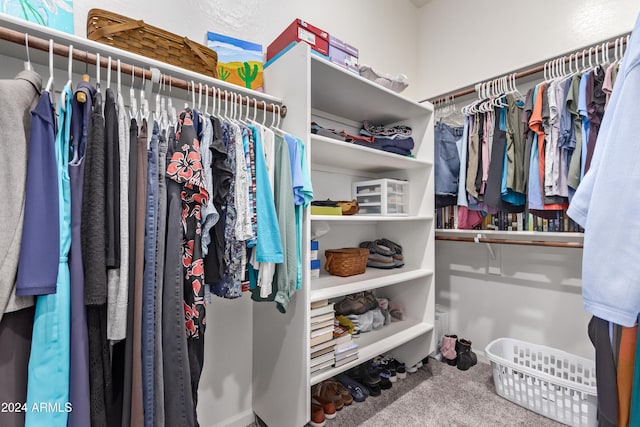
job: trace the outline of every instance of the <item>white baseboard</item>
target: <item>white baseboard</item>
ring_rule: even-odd
[[[255,422],[255,416],[252,410],[247,410],[226,419],[218,423],[214,424],[205,424],[206,420],[199,419],[200,425],[204,427],[204,426],[215,427],[246,427]]]

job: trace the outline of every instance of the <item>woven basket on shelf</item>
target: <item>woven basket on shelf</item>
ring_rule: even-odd
[[[136,20],[101,9],[91,9],[88,14],[87,23],[87,38],[96,41],[199,73],[217,78],[217,53],[205,46],[194,42],[185,37],[179,36],[145,23],[141,20]]]
[[[333,275],[345,277],[365,273],[369,253],[369,249],[357,248],[343,248],[339,249],[329,249],[325,251],[326,261],[325,266],[325,270]]]

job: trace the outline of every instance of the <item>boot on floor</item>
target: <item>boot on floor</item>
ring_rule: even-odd
[[[458,339],[456,342],[455,347],[457,355],[457,368],[464,371],[477,364],[477,357],[475,353],[471,349],[471,341],[464,339]]]
[[[457,335],[445,335],[442,339],[441,351],[442,357],[448,364],[452,366],[456,366],[457,360],[456,345],[457,339]]]

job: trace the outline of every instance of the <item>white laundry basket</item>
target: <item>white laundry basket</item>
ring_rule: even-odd
[[[593,361],[556,349],[507,338],[502,338],[492,341],[484,351],[492,365],[494,382],[498,395],[537,413],[567,425],[584,427],[597,426],[597,400],[595,366]]]

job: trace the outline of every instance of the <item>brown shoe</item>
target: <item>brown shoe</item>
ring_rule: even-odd
[[[343,315],[347,316],[353,314],[359,315],[365,313],[368,309],[368,302],[365,298],[363,293],[359,293],[357,294],[352,294],[348,295],[342,300],[336,303],[334,306],[335,313],[338,315]]]
[[[311,402],[311,419],[309,423],[312,427],[324,427],[326,423],[325,420],[325,416],[324,411],[322,405]]]
[[[340,382],[328,380],[327,383],[329,383],[333,388],[334,386],[335,393],[341,395],[344,406],[348,406],[352,404],[353,402],[353,397],[348,389],[344,387]]]
[[[335,390],[335,389],[329,382],[323,382],[315,386],[315,389],[312,389],[312,397],[323,399],[329,402],[333,402],[335,410],[339,411],[343,408],[344,404],[341,394]]]

